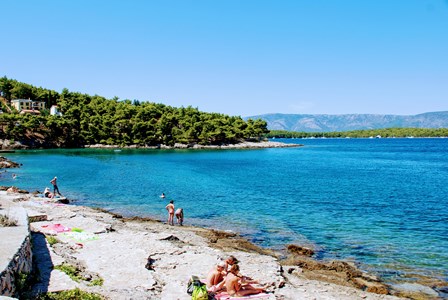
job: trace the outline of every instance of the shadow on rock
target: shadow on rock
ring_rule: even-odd
[[[33,253],[33,269],[35,272],[35,283],[31,289],[31,293],[35,295],[48,292],[48,289],[50,281],[50,275],[52,270],[54,266],[51,258],[50,251],[48,248],[46,240],[45,235],[41,233],[32,233]]]

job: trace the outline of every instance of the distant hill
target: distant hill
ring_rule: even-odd
[[[431,112],[415,115],[406,116],[400,115],[361,114],[345,114],[339,115],[317,114],[281,114],[277,113],[260,115],[248,117],[244,119],[261,119],[266,121],[268,129],[273,130],[282,130],[304,132],[323,132],[346,131],[368,129],[376,129],[397,127],[404,128],[448,128],[448,110],[441,112]]]

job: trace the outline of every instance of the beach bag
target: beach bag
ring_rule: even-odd
[[[187,293],[190,295],[192,295],[195,287],[199,287],[205,285],[205,284],[200,281],[200,279],[196,276],[192,275],[189,280],[188,282],[187,289]]]
[[[207,289],[205,283],[204,285],[198,286],[194,286],[192,296],[192,300],[207,300],[209,299]]]

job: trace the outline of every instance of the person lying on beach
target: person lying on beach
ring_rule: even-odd
[[[47,186],[44,191],[44,196],[51,199],[55,196],[50,192],[50,190]]]
[[[166,208],[168,212],[168,224],[170,225],[174,225],[174,209],[175,209],[174,205],[174,201],[172,199],[169,204],[166,207]]]
[[[231,296],[241,297],[249,295],[256,294],[264,292],[264,288],[258,288],[251,285],[244,281],[239,275],[239,268],[238,264],[233,264],[230,269],[230,270],[225,279],[225,286],[228,294]]]
[[[223,272],[225,265],[225,263],[221,261],[210,271],[207,277],[206,285],[207,287],[207,291],[215,293],[222,290],[224,288],[225,282]]]
[[[177,224],[181,226],[183,226],[183,222],[184,216],[183,210],[182,208],[178,208],[175,212],[175,215],[177,220]]]

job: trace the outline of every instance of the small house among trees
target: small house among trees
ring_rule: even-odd
[[[15,100],[11,100],[11,104],[17,111],[26,113],[29,112],[31,113],[36,111],[40,111],[44,109],[45,109],[45,102],[41,101],[36,101],[29,99],[13,99]]]
[[[52,105],[50,109],[50,115],[61,116],[62,116],[62,114],[59,110],[57,105]]]

